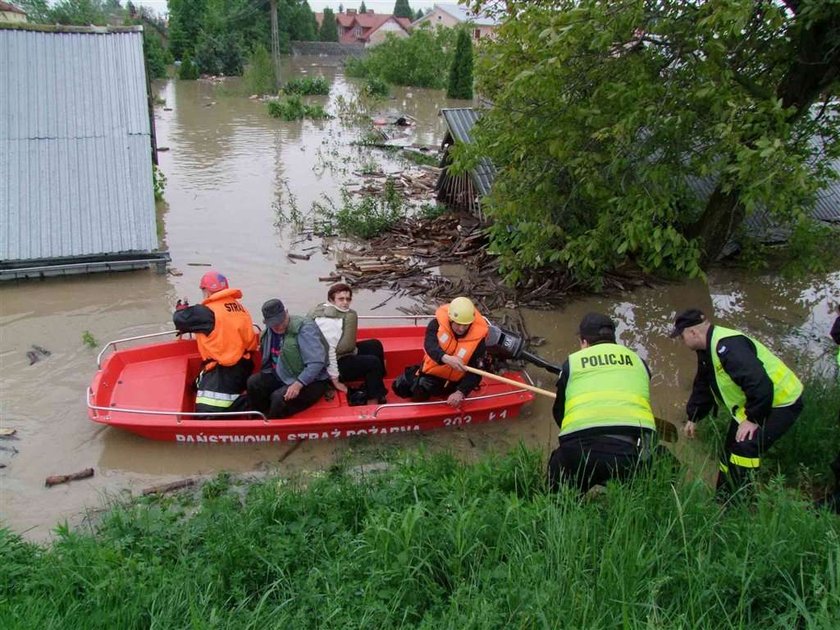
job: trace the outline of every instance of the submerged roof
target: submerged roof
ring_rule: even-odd
[[[141,28],[0,28],[0,169],[0,265],[19,265],[20,261],[107,257],[117,254],[150,252],[158,249],[152,181],[152,146]]]
[[[440,112],[446,123],[448,130],[455,142],[472,143],[471,131],[481,114],[473,108],[442,108]],[[496,170],[489,158],[481,158],[476,168],[471,171],[472,179],[480,196],[485,196],[489,193],[496,174]]]

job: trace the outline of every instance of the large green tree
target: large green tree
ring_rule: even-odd
[[[447,92],[447,97],[455,99],[473,99],[473,57],[472,42],[466,29],[461,28],[458,32],[454,57],[450,68]]]
[[[326,42],[335,42],[339,41],[336,17],[331,8],[325,8],[322,17],[322,22],[319,33],[319,40]]]
[[[411,19],[414,17],[414,13],[409,4],[408,0],[396,0],[392,15],[396,17],[401,17]]]
[[[486,209],[494,221],[490,238],[511,281],[551,268],[567,269],[580,279],[597,285],[604,273],[630,261],[649,271],[694,275],[716,257],[750,211],[764,209],[781,222],[796,223],[805,216],[816,192],[832,173],[828,162],[840,153],[838,91],[840,60],[840,2],[820,0],[706,0],[555,0],[537,5],[523,0],[508,0],[506,20],[495,41],[486,43],[477,70],[479,89],[494,103],[476,129],[476,143],[458,156],[459,167],[470,167],[481,154],[491,157],[499,172]],[[493,10],[492,5],[480,0],[470,8]]]

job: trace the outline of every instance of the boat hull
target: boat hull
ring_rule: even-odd
[[[88,411],[91,420],[140,435],[149,439],[190,443],[224,444],[290,442],[395,434],[513,420],[519,416],[523,405],[534,400],[532,392],[486,378],[458,409],[451,407],[443,399],[416,404],[400,399],[389,391],[387,404],[349,406],[345,394],[338,392],[329,400],[323,399],[310,408],[286,419],[224,417],[203,419],[188,416],[193,410],[194,389],[192,385],[201,365],[195,341],[179,339],[116,351],[108,356],[95,376],[88,392]],[[379,338],[383,343],[388,371],[385,381],[387,385],[409,365],[421,362],[424,330],[422,326],[359,329],[359,338]],[[523,374],[507,370],[502,376],[524,383]]]

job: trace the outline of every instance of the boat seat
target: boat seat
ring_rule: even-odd
[[[111,399],[112,406],[130,409],[148,409],[168,411],[192,410],[194,403],[194,390],[189,385],[190,360],[188,356],[181,355],[158,358],[151,360],[127,364],[124,368],[119,380],[115,386]]]

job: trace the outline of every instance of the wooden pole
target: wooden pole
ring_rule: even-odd
[[[480,369],[465,365],[464,368],[466,371],[536,393],[556,401],[556,393],[551,391],[517,381]],[[678,438],[678,431],[675,425],[669,421],[658,417],[654,417],[655,422],[661,439],[666,442],[676,442]]]
[[[280,65],[279,36],[278,14],[277,5],[277,0],[270,0],[271,34],[271,47],[272,61],[274,66],[276,89],[279,89],[282,84],[281,70]]]

